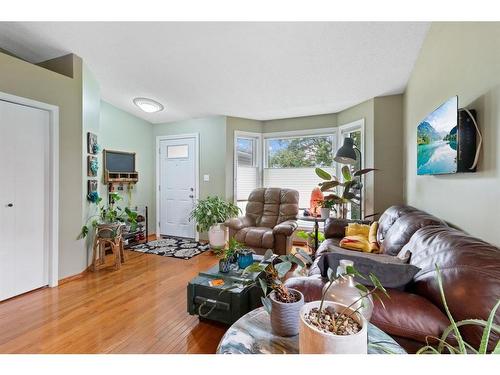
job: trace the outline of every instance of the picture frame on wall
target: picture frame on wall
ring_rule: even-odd
[[[98,168],[98,160],[96,156],[93,156],[89,155],[88,158],[88,177],[95,177],[97,176]]]
[[[87,135],[87,141],[88,153],[91,154],[96,154],[98,151],[98,144],[97,135],[91,132],[88,132]]]
[[[88,195],[89,195],[93,192],[97,192],[98,188],[98,180],[88,180]]]

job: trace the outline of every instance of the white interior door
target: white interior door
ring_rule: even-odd
[[[196,194],[196,167],[197,159],[196,140],[194,137],[160,140],[160,200],[159,204],[160,210],[160,234],[165,235],[193,238],[195,237],[195,223],[189,220],[189,214],[193,208]]]
[[[0,100],[0,250],[0,301],[48,284],[48,240],[49,220],[48,216],[49,148],[49,112]]]

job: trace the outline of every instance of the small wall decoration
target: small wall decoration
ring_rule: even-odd
[[[96,180],[88,180],[88,193],[87,197],[90,202],[95,203],[99,200],[99,195],[97,190],[98,188],[98,181]]]
[[[99,152],[100,148],[97,141],[97,135],[93,133],[89,132],[87,134],[87,139],[88,153],[91,154],[96,154]]]
[[[96,177],[97,175],[99,165],[98,164],[98,160],[96,156],[90,156],[89,154],[88,159],[88,176],[91,177]]]

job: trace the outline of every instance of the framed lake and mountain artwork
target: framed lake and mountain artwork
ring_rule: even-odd
[[[458,154],[457,150],[458,120],[458,97],[454,96],[448,100],[430,114],[418,125],[417,132],[417,175],[448,174],[457,173],[457,158]]]

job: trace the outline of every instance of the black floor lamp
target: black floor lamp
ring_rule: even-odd
[[[360,150],[356,146],[352,138],[346,137],[342,146],[338,150],[334,158],[335,161],[342,164],[355,165],[358,158],[356,154],[356,150],[359,154],[360,168],[361,170],[363,168],[362,161],[362,154]],[[362,194],[362,188],[361,177],[360,175],[359,188],[359,200],[360,214],[360,218],[363,219]]]

